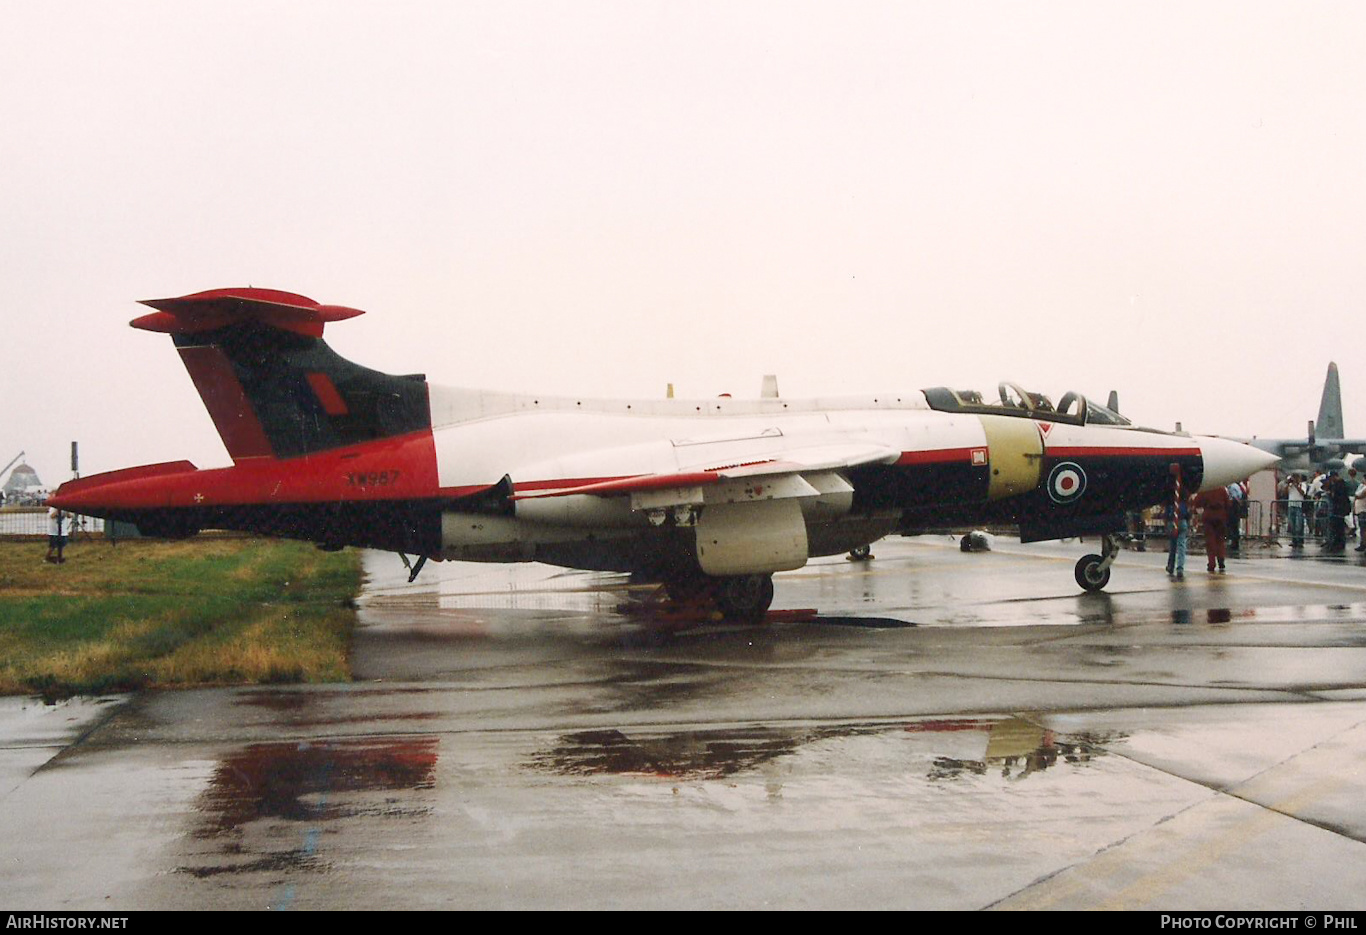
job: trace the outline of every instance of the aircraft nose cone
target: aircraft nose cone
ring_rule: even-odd
[[[1203,462],[1203,475],[1201,491],[1209,490],[1242,480],[1259,471],[1270,467],[1279,460],[1277,456],[1244,444],[1221,438],[1211,437],[1202,437],[1198,439]]]

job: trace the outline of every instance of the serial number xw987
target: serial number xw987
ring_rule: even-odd
[[[355,487],[389,486],[397,483],[401,472],[397,470],[386,470],[375,472],[360,472],[350,473],[346,475],[348,485]]]

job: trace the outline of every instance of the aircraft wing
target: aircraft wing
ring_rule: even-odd
[[[631,496],[635,510],[676,505],[811,496],[832,492],[830,479],[850,490],[847,482],[837,476],[838,472],[873,463],[894,464],[902,454],[897,449],[875,444],[831,444],[796,448],[749,459],[744,459],[718,464],[697,464],[677,471],[626,476],[553,489],[514,493],[511,499],[521,500],[582,495],[604,497]],[[746,492],[744,496],[726,495],[737,485]],[[714,496],[705,496],[704,488],[710,489]]]

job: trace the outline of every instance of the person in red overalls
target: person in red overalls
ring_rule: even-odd
[[[1216,564],[1220,572],[1225,572],[1226,537],[1232,502],[1227,491],[1223,486],[1199,494],[1193,499],[1195,508],[1202,511],[1204,533],[1207,555],[1207,570],[1211,573],[1215,572]]]

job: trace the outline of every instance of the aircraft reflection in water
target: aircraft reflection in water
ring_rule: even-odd
[[[313,846],[300,846],[298,833],[277,834],[280,826],[302,822],[315,829],[333,822],[360,819],[387,823],[421,820],[428,813],[422,805],[396,804],[394,795],[433,788],[439,741],[435,737],[405,736],[250,744],[219,762],[194,807],[200,818],[174,872],[200,878],[295,871],[327,871],[328,865]]]
[[[270,289],[226,289],[143,303],[157,310],[132,322],[136,328],[170,335],[235,464],[201,471],[185,461],[136,467],[67,482],[49,502],[69,511],[133,522],[147,535],[187,536],[203,528],[226,528],[311,540],[328,549],[363,546],[419,556],[414,576],[428,558],[500,562],[536,561],[577,568],[629,572],[664,582],[675,598],[709,595],[733,619],[760,618],[773,598],[772,573],[802,567],[810,557],[841,554],[893,532],[951,525],[1018,524],[1023,542],[1102,533],[1105,554],[1083,557],[1074,574],[1084,589],[1105,587],[1126,513],[1162,501],[1169,490],[1172,465],[1179,465],[1187,490],[1207,489],[1244,478],[1275,458],[1229,440],[1135,428],[1112,410],[1069,392],[1054,406],[1043,396],[1002,383],[996,398],[939,388],[901,394],[832,399],[600,400],[505,394],[431,386],[422,375],[388,376],[343,360],[322,339],[324,325],[363,313]]]
[[[1104,754],[1105,750],[1098,739],[1060,740],[1052,731],[1016,718],[998,719],[961,719],[920,722],[907,726],[906,731],[939,733],[960,732],[970,740],[963,754],[935,756],[929,779],[952,779],[967,775],[986,775],[993,771],[1005,779],[1020,780],[1056,765],[1060,761],[1073,765],[1082,765]],[[980,738],[984,732],[986,736],[984,746]]]
[[[557,773],[574,775],[613,774],[688,780],[716,780],[751,770],[817,742],[860,737],[893,738],[908,734],[917,754],[930,758],[927,779],[942,780],[991,774],[1016,781],[1059,764],[1083,765],[1106,753],[1103,744],[1117,737],[1060,739],[1051,731],[1017,718],[964,718],[917,721],[904,725],[847,725],[826,728],[790,729],[760,727],[667,734],[630,736],[618,730],[585,731],[563,736],[555,748],[535,756],[531,765]]]

